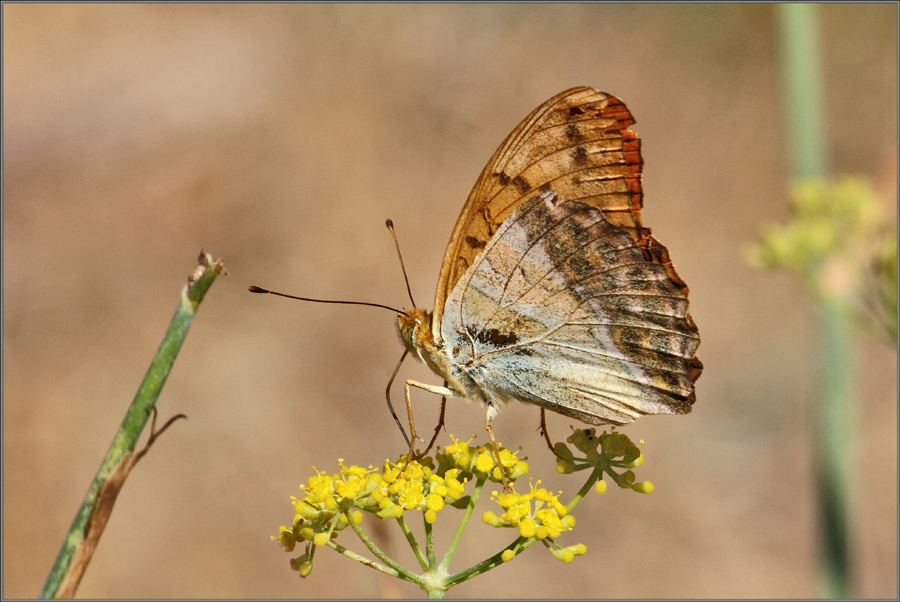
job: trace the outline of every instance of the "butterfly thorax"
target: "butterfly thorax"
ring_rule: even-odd
[[[444,379],[446,386],[455,392],[457,396],[483,402],[494,396],[488,394],[466,371],[464,367],[454,364],[444,348],[443,342],[435,339],[432,330],[433,313],[416,308],[398,314],[398,326],[401,339],[409,352],[422,361],[436,374]],[[499,403],[500,399],[494,400]]]
[[[432,331],[432,322],[433,314],[423,309],[413,308],[397,315],[400,336],[408,351],[427,365],[437,374],[446,378],[448,376],[449,368],[446,356],[441,350],[441,345],[435,341]]]

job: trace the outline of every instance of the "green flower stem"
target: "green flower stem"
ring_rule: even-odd
[[[343,555],[364,565],[391,576],[402,578],[402,575],[394,569],[388,566],[383,565],[354,552],[331,540],[327,545]]]
[[[427,570],[429,566],[427,559],[423,556],[421,548],[404,517],[402,516],[396,519],[398,523],[417,559],[422,569]]]
[[[210,255],[201,251],[197,266],[182,291],[180,300],[165,336],[85,497],[40,594],[40,598],[70,597],[74,595],[101,536],[125,478],[142,454],[134,455],[134,450],[203,298],[218,274],[225,271],[221,260],[214,261]]]
[[[470,567],[452,575],[448,576],[446,580],[448,587],[456,585],[486,572],[502,564],[503,564],[502,555],[506,550],[513,550],[517,555],[535,543],[537,539],[533,537],[527,538],[520,536],[518,538],[498,552],[490,557]]]
[[[596,466],[585,483],[572,499],[566,506],[567,512],[571,512],[571,510],[575,508],[590,490],[599,478],[601,477],[603,470],[603,466]]]
[[[425,518],[425,513],[423,513],[423,523],[424,527],[426,551],[428,566],[428,570],[432,570],[437,567],[437,563],[434,548],[433,526]]]
[[[367,548],[377,557],[396,572],[398,577],[416,583],[420,583],[419,576],[406,569],[385,554],[369,537],[360,526],[350,520],[350,526]],[[369,561],[372,563],[362,562],[368,566],[380,570],[375,562]],[[344,554],[350,556],[351,552]]]
[[[439,571],[446,572],[464,531],[473,512],[476,505],[485,482],[485,478],[478,478],[463,517],[439,566]]]

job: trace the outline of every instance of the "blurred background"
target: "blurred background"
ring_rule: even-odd
[[[456,218],[475,179],[500,142],[533,108],[563,89],[584,84],[621,97],[636,118],[644,156],[645,223],[667,247],[691,291],[691,312],[703,337],[699,354],[705,365],[691,416],[643,418],[624,432],[646,442],[639,477],[657,485],[649,497],[616,488],[581,502],[575,531],[560,542],[587,544],[588,554],[564,566],[537,545],[513,562],[450,591],[459,597],[811,597],[819,594],[813,463],[815,316],[807,294],[793,275],[750,270],[741,254],[766,223],[785,218],[788,183],[776,7],[767,5],[4,5],[3,10],[3,597],[37,596],[73,518],[157,347],[201,247],[224,261],[230,275],[216,280],[197,317],[158,404],[162,417],[186,413],[131,474],[79,590],[78,597],[418,597],[422,592],[324,550],[306,581],[288,568],[289,555],[268,538],[293,517],[289,498],[316,468],[335,473],[338,459],[365,466],[403,453],[403,442],[384,404],[383,389],[401,353],[391,313],[373,308],[309,304],[247,293],[250,283],[298,295],[409,305],[385,218],[394,220],[417,304],[430,310],[442,255]],[[833,171],[870,176],[890,213],[896,204],[897,6],[825,5],[820,9],[828,150]],[[851,559],[857,597],[897,597],[897,348],[861,337],[857,346],[858,503]],[[581,482],[558,476],[537,431],[538,410],[513,403],[494,422],[499,441],[526,450],[535,479],[570,496]],[[457,571],[500,550],[510,536],[474,521],[449,568]],[[450,399],[447,432],[484,441],[482,408]],[[424,433],[437,418],[438,399],[414,392],[417,423]],[[386,529],[380,542],[404,562],[414,562],[398,530]],[[571,420],[549,414],[550,433],[556,441],[568,435]],[[436,383],[425,367],[407,363],[400,376]],[[440,517],[436,536],[445,548],[454,520]],[[364,552],[349,530],[340,542]]]

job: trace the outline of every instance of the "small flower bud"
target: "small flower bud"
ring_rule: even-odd
[[[574,458],[572,451],[562,442],[558,442],[554,445],[553,450],[559,459],[572,461]]]
[[[575,471],[576,467],[574,463],[570,461],[558,458],[556,465],[556,470],[558,474],[571,474]]]
[[[329,533],[317,533],[314,537],[314,542],[316,546],[320,547],[325,546],[328,542],[330,538]]]
[[[503,526],[504,522],[491,511],[486,511],[482,516],[482,520],[484,523],[494,527],[499,527]]]
[[[312,562],[306,561],[298,566],[298,571],[301,578],[306,578],[311,572],[313,567]]]
[[[647,494],[651,493],[654,489],[654,485],[648,481],[644,481],[635,483],[630,487],[635,491],[641,493]]]

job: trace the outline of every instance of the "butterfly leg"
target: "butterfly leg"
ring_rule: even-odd
[[[413,415],[410,397],[410,387],[415,387],[442,396],[443,398],[456,396],[455,392],[446,387],[431,385],[407,379],[405,387],[405,399],[407,407],[410,430],[410,447],[407,459],[400,472],[404,472],[410,461],[414,456],[414,449],[415,443],[418,437],[415,431]],[[441,419],[439,423],[438,428],[440,427],[443,421],[445,399],[442,399]],[[434,439],[431,440],[433,445]]]
[[[404,428],[392,405],[391,396],[391,388],[395,378],[402,364],[408,353],[408,351],[404,350],[403,354],[397,364],[389,380],[385,391],[387,403],[389,410],[402,434],[405,441],[408,445],[410,443],[410,439],[408,438]]]
[[[502,482],[505,490],[507,493],[511,493],[512,491],[506,479],[501,459],[499,448],[492,429],[491,423],[498,413],[498,409],[493,404],[488,404],[487,408],[485,426],[492,444],[496,462],[500,470]]]
[[[550,450],[555,452],[552,444],[549,437],[546,424],[545,415],[545,409],[542,407],[540,410],[540,424],[539,428]]]
[[[434,430],[433,436],[426,449],[419,457],[422,457],[428,454],[433,446],[439,433],[441,428],[445,426],[444,422],[446,403],[446,397],[442,395],[439,420]]]
[[[553,452],[558,458],[563,459],[555,450],[553,445],[550,440],[547,428],[545,417],[545,409],[541,407],[540,412],[541,419],[539,429],[545,440],[551,452]]]

